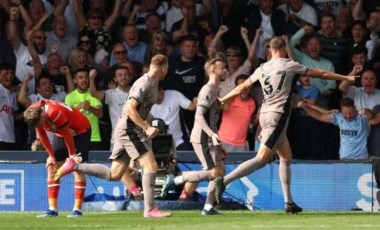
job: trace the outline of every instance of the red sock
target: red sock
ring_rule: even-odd
[[[58,180],[54,181],[54,180],[52,181],[48,181],[47,188],[48,186],[48,198],[49,210],[54,210],[54,212],[57,208],[57,203],[58,195],[60,187],[60,181]]]
[[[81,210],[82,208],[83,201],[85,192],[86,184],[86,182],[75,182],[75,199],[74,210]]]

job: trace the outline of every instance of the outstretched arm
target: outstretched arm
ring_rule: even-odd
[[[332,72],[325,70],[310,68],[309,68],[306,74],[307,76],[311,77],[315,77],[328,80],[346,81],[353,82],[355,81],[355,76],[346,76]]]
[[[328,123],[333,123],[332,119],[333,113],[328,113],[320,112],[324,110],[323,109],[315,105],[311,105],[307,103],[303,102],[299,102],[299,103],[298,107],[302,108],[312,117],[317,120]]]
[[[224,97],[220,98],[219,97],[219,101],[223,104],[222,105],[226,103],[229,100],[233,98],[238,95],[240,95],[242,91],[250,87],[256,80],[253,82],[250,81],[250,79],[247,79],[245,82],[237,86],[226,95]]]

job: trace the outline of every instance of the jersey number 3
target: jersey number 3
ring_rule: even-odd
[[[286,75],[286,71],[283,70],[278,72],[274,74],[273,73],[269,74],[263,74],[264,82],[263,86],[263,90],[266,95],[270,95],[280,93],[282,89],[285,79]],[[277,84],[277,88],[275,91],[274,88],[274,84]],[[281,78],[280,79],[278,82],[277,78]]]

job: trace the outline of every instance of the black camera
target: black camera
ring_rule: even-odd
[[[168,160],[174,156],[175,149],[174,144],[173,137],[172,135],[168,133],[168,127],[163,120],[158,118],[154,118],[151,122],[151,126],[157,128],[159,131],[157,136],[152,139],[152,148],[156,159],[159,164],[162,161]]]

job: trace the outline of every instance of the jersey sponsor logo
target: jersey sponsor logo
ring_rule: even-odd
[[[175,74],[180,75],[186,74],[187,73],[194,69],[193,67],[191,68],[180,71],[177,69],[176,68]]]
[[[182,78],[184,83],[187,84],[191,84],[196,82],[196,76],[194,75],[192,76],[183,76]]]
[[[353,130],[341,129],[340,133],[343,135],[348,136],[349,136],[353,137],[358,136],[358,132],[357,130]]]
[[[0,113],[6,112],[4,113],[8,114],[13,114],[14,110],[15,109],[11,106],[7,105],[3,105],[1,109],[0,108]]]

